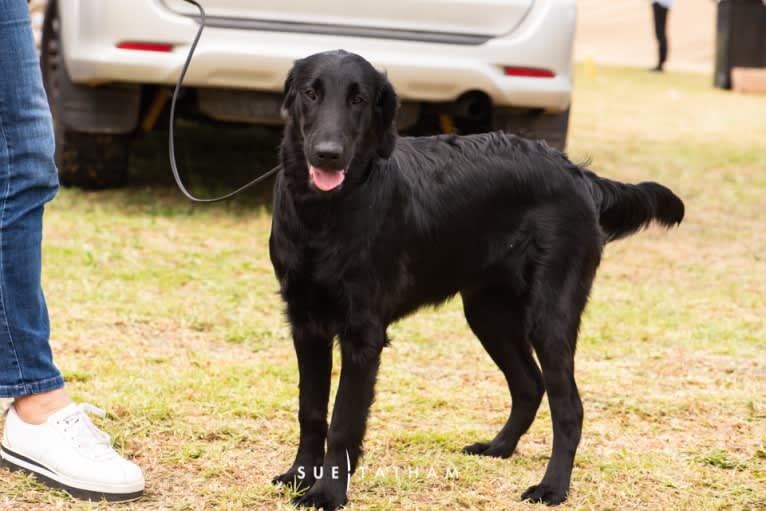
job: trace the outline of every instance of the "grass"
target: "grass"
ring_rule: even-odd
[[[608,246],[581,332],[576,370],[587,416],[566,510],[766,510],[766,208],[766,100],[711,89],[709,77],[671,73],[661,76],[628,69],[578,70],[569,148],[573,159],[592,158],[595,171],[626,181],[653,179],[669,185],[687,201],[687,219],[680,228],[667,233],[654,229]],[[162,175],[162,179],[137,178],[129,189],[96,193],[63,190],[47,210],[44,246],[44,283],[52,320],[52,345],[74,398],[104,406],[110,413],[97,423],[112,435],[118,449],[142,465],[147,479],[147,497],[124,510],[291,509],[289,498],[268,483],[291,463],[297,438],[297,370],[267,252],[270,216],[255,194],[221,205],[199,207],[186,202],[169,184],[159,142],[147,140],[135,160],[136,173]],[[528,510],[541,508],[517,501],[521,491],[541,478],[551,449],[551,424],[546,401],[513,458],[500,460],[461,456],[461,446],[495,434],[507,416],[509,401],[504,381],[464,324],[458,299],[437,310],[424,311],[391,327],[392,346],[386,350],[367,436],[365,462],[352,483],[350,510]],[[3,469],[0,473],[0,510],[105,509],[107,505],[80,503]],[[230,161],[220,161],[230,142],[203,137],[208,146],[188,142],[184,154],[201,162],[195,172],[200,187],[217,179],[223,167],[252,161],[242,143]],[[266,169],[273,145],[260,148],[265,156],[251,167]],[[245,179],[249,167],[238,173],[222,172],[232,182]]]

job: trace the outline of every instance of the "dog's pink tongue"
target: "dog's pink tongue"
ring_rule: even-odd
[[[309,171],[312,181],[316,187],[323,191],[329,191],[339,186],[344,181],[345,173],[341,170],[325,170],[310,166]]]

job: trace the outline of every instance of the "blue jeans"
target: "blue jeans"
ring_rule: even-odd
[[[50,112],[42,82],[38,58],[36,54],[26,0],[0,0],[0,397],[16,397],[53,390],[64,385],[63,378],[53,362],[49,341],[49,318],[40,282],[41,261],[42,220],[44,204],[53,198],[58,188],[58,178],[54,160],[55,145]]]

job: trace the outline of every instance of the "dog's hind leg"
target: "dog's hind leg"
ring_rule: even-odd
[[[574,376],[573,352],[564,338],[551,335],[541,343],[544,347],[535,346],[543,371],[545,386],[547,392],[553,425],[553,441],[552,454],[542,481],[538,484],[527,489],[522,495],[522,499],[554,505],[563,502],[567,497],[574,459],[581,434],[583,418],[583,410]]]
[[[597,248],[595,252],[568,250],[542,264],[531,288],[531,305],[528,310],[529,335],[541,366],[553,424],[553,439],[552,454],[542,481],[526,490],[521,499],[555,505],[567,499],[574,460],[581,435],[583,419],[583,408],[575,380],[574,367],[574,355],[580,321],[588,296],[600,253]]]
[[[541,374],[531,354],[531,346],[526,338],[525,313],[521,300],[516,297],[511,290],[504,287],[486,287],[462,292],[465,315],[472,330],[480,340],[487,352],[506,377],[512,399],[511,413],[508,421],[492,441],[475,443],[464,448],[463,453],[507,458],[512,455],[520,438],[533,422],[544,392],[544,387]]]

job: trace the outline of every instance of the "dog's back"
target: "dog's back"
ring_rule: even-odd
[[[622,238],[656,221],[665,228],[680,224],[684,215],[684,204],[670,189],[657,183],[646,182],[635,185],[623,183],[600,177],[591,171],[572,162],[565,155],[543,143],[500,132],[466,136],[445,135],[432,137],[400,138],[388,163],[406,184],[416,205],[431,206],[435,213],[469,209],[479,211],[488,207],[499,214],[509,205],[513,208],[531,208],[554,201],[570,208],[574,198],[588,198],[592,202],[606,241]],[[417,214],[414,219],[433,218],[434,215]],[[455,221],[448,217],[438,221]]]

